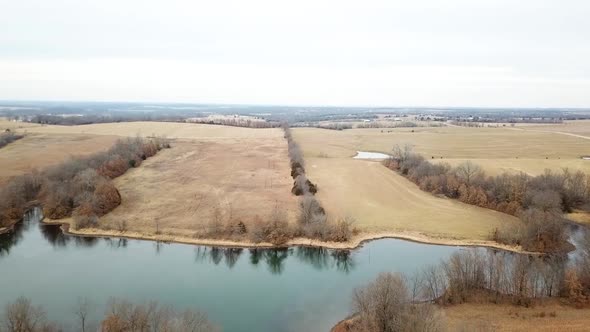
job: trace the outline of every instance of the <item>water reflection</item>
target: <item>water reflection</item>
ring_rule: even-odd
[[[333,269],[344,273],[348,273],[355,268],[354,257],[351,251],[309,247],[298,247],[294,248],[257,248],[248,250],[249,257],[248,261],[251,265],[258,266],[262,260],[265,264],[269,271],[273,274],[281,274],[285,269],[285,263],[288,257],[294,257],[318,270]],[[130,241],[125,238],[103,238],[65,235],[59,225],[47,225],[37,222],[41,219],[40,210],[35,209],[26,215],[23,221],[15,226],[12,232],[0,235],[0,256],[9,254],[11,248],[19,243],[23,236],[32,225],[36,223],[44,239],[55,248],[66,248],[70,246],[81,247],[93,247],[103,240],[109,248],[116,249],[126,248]],[[195,246],[195,263],[212,263],[218,266],[222,261],[230,270],[237,264],[242,254],[247,251],[240,248],[230,248]],[[164,242],[154,242],[155,253],[159,254],[164,246]]]
[[[4,234],[0,234],[0,257],[9,255],[10,251],[12,247],[18,244],[23,237],[23,233],[27,230],[29,226],[29,222],[22,222],[15,225],[12,230]]]
[[[285,248],[280,248],[276,249],[270,249],[264,250],[263,256],[268,266],[269,270],[272,274],[279,274],[283,272],[284,268],[284,262],[289,256],[290,249]]]
[[[248,253],[248,263],[254,266],[258,266],[262,261],[272,274],[280,274],[284,272],[286,259],[292,257],[319,270],[327,269],[331,269],[345,273],[348,273],[354,269],[355,265],[353,252],[346,250],[334,250],[322,248],[303,247],[289,248],[253,248],[246,250],[239,248],[234,248],[212,247],[196,246],[194,250],[195,254],[195,262],[205,264],[210,262],[218,266],[222,261],[230,269],[234,267],[239,260],[242,254]]]

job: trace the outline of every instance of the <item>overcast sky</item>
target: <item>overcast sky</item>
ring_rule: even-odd
[[[400,106],[575,107],[590,107],[590,0],[493,0],[487,1],[467,0],[401,1],[391,0],[335,1],[227,0],[204,1],[158,0],[0,0],[0,99],[195,102],[311,105]]]

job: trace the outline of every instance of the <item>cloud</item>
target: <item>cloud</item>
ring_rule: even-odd
[[[464,0],[434,1],[300,1],[294,2],[257,0],[247,1],[172,1],[130,0],[126,1],[22,0],[5,3],[0,14],[0,99],[64,99],[133,100],[300,104],[379,105],[548,106],[589,106],[590,52],[590,3],[582,0],[560,3],[540,0],[508,1],[468,1]]]

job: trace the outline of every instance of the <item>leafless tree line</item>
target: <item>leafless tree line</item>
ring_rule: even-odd
[[[1,148],[15,141],[24,137],[24,135],[16,134],[9,131],[5,131],[7,132],[0,133],[0,148]]]
[[[422,190],[460,200],[465,203],[492,209],[520,217],[524,222],[520,229],[498,230],[492,235],[495,241],[521,245],[528,250],[548,252],[563,249],[565,237],[563,229],[562,214],[590,202],[590,176],[578,171],[574,173],[565,168],[560,173],[546,170],[544,174],[534,177],[522,173],[514,175],[508,174],[487,177],[480,166],[468,161],[453,168],[448,163],[433,163],[426,160],[420,155],[413,152],[411,146],[394,146],[392,157],[384,162],[387,167],[398,171],[419,186]]]
[[[290,160],[291,171],[291,175],[294,180],[294,184],[292,189],[292,193],[298,196],[305,195],[314,195],[317,191],[317,186],[312,183],[306,176],[305,171],[305,164],[303,154],[298,144],[294,140],[288,124],[283,124],[284,136],[288,144],[288,152]]]
[[[419,303],[412,301],[410,288],[405,278],[401,274],[381,273],[376,279],[365,286],[355,290],[353,294],[353,310],[358,314],[347,329],[354,332],[387,332],[408,331],[433,332],[445,330],[445,323],[437,307],[429,303]]]
[[[408,128],[419,127],[417,126],[419,125],[414,122],[408,121],[399,121],[401,122],[389,121],[385,122],[381,121],[374,121],[370,122],[362,123],[356,125],[356,128]]]
[[[280,122],[267,121],[263,119],[251,120],[253,119],[233,118],[222,118],[216,119],[207,118],[203,119],[191,119],[189,122],[205,124],[217,125],[232,126],[236,127],[257,128],[277,128],[281,126]]]
[[[566,256],[533,256],[503,252],[484,251],[476,249],[460,251],[439,264],[427,267],[410,278],[400,274],[383,273],[367,285],[354,291],[352,300],[355,317],[346,325],[349,331],[381,332],[386,331],[442,331],[446,325],[435,304],[442,306],[470,302],[483,303],[508,303],[525,306],[530,306],[547,297],[560,297],[567,303],[578,305],[588,305],[590,294],[590,235],[583,243],[585,253],[575,265],[568,264]]]
[[[356,231],[354,227],[354,218],[348,217],[329,219],[317,199],[311,195],[304,195],[300,200],[296,224],[289,223],[287,212],[277,203],[273,208],[269,216],[264,219],[258,217],[251,223],[247,225],[239,219],[232,218],[230,213],[223,213],[220,207],[214,208],[212,217],[206,232],[194,235],[198,237],[204,236],[208,238],[219,238],[237,240],[247,239],[254,243],[268,242],[277,245],[283,245],[295,237],[303,237],[325,241],[342,242],[348,241]]]
[[[123,174],[130,168],[139,166],[143,160],[156,154],[160,149],[170,147],[168,141],[160,138],[148,139],[138,137],[118,141],[115,145],[105,152],[95,154],[89,157],[75,158],[48,168],[41,172],[34,172],[11,179],[7,185],[0,189],[0,226],[9,225],[15,221],[20,220],[26,210],[31,204],[38,203],[43,207],[44,216],[54,219],[58,219],[71,216],[75,216],[75,227],[82,227],[96,226],[97,218],[107,213],[120,204],[121,196],[110,180]]]
[[[130,332],[204,332],[220,331],[217,327],[209,321],[204,313],[193,310],[177,311],[168,306],[163,306],[154,301],[144,304],[135,304],[125,300],[112,298],[108,302],[106,311],[102,320],[98,325],[90,321],[90,317],[95,313],[95,308],[87,298],[79,299],[77,305],[73,308],[72,315],[76,323],[76,328],[66,328],[62,324],[49,321],[44,310],[41,306],[35,306],[28,298],[20,297],[13,302],[6,305],[4,312],[0,319],[0,331],[5,332],[58,332],[71,330],[75,331]]]

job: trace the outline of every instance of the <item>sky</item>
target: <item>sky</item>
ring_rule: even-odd
[[[365,0],[361,1],[333,0],[297,1],[267,0],[186,0],[0,0],[0,100],[48,100],[190,102],[240,104],[379,106],[564,107],[590,107],[590,0],[437,0],[429,1]]]

